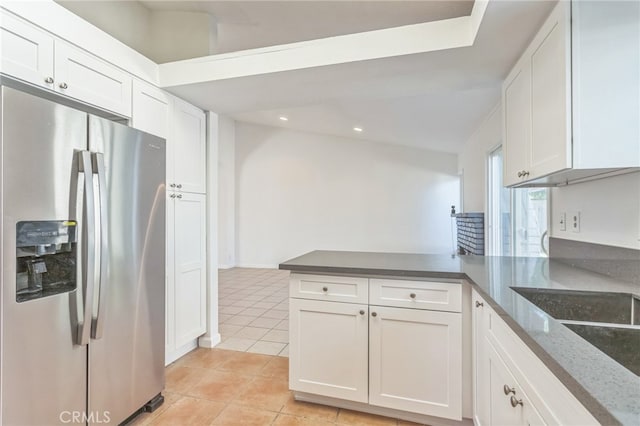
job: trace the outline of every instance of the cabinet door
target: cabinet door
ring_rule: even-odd
[[[358,402],[367,403],[368,383],[367,371],[368,345],[368,334],[367,305],[298,299],[291,298],[290,303],[290,371],[289,387],[293,390]]]
[[[527,171],[529,160],[529,152],[531,141],[531,79],[530,62],[524,58],[517,66],[505,82],[503,92],[503,104],[504,136],[503,148],[505,153],[503,181],[505,186],[516,184],[524,180],[522,173]]]
[[[569,19],[569,2],[561,2],[554,10],[534,40],[537,45],[532,52],[531,61],[531,105],[532,135],[530,152],[530,174],[528,179],[542,176],[571,167],[571,128],[570,124],[571,104],[570,46]]]
[[[485,426],[490,425],[490,402],[488,388],[489,378],[487,377],[486,360],[486,351],[484,346],[485,338],[485,302],[473,289],[472,296],[472,372],[473,394],[473,418],[475,426]]]
[[[408,309],[370,306],[369,404],[422,414],[458,420],[462,420],[462,343],[461,314],[455,313]]]
[[[56,39],[55,46],[55,75],[56,81],[55,90],[61,93],[79,100],[127,117],[131,117],[131,92],[132,78],[125,72],[93,56]]]
[[[175,345],[179,347],[201,335],[206,331],[206,257],[205,253],[206,225],[206,195],[192,194],[175,194],[174,203],[175,209],[174,223],[175,235],[174,239],[175,279],[174,297],[168,303],[174,302],[175,328]]]
[[[513,426],[526,425],[524,406],[529,404],[528,400],[525,400],[520,387],[490,342],[485,340],[486,358],[489,382],[488,395],[490,401],[491,425],[500,426]],[[521,402],[514,407],[511,402],[511,397]],[[510,389],[507,394],[505,388]]]
[[[133,83],[132,106],[132,127],[155,135],[167,139],[169,136],[170,108],[170,98],[165,92],[149,84],[135,80]]]
[[[24,22],[5,11],[0,11],[0,33],[1,71],[6,74],[33,84],[49,88],[53,88],[54,66],[54,40],[52,36]]]
[[[169,186],[174,185],[178,190],[187,192],[200,193],[206,193],[206,118],[203,111],[175,97],[174,102],[172,143],[173,147],[173,180],[168,180]]]
[[[165,270],[166,276],[165,299],[165,366],[172,362],[172,351],[176,348],[175,333],[175,276],[175,203],[171,193],[167,191],[166,214],[166,263]]]

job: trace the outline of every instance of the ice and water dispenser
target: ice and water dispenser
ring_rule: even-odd
[[[73,221],[23,221],[16,224],[16,255],[17,259],[16,294],[16,302],[23,302],[59,293],[71,291],[76,288],[77,260],[77,223]]]

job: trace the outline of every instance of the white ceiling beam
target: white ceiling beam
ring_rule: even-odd
[[[353,62],[407,55],[472,46],[489,0],[476,0],[471,15],[462,17],[319,39],[269,47],[215,55],[167,63],[159,65],[160,87],[172,87],[199,83],[287,71]]]

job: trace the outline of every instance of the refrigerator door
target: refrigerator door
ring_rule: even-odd
[[[111,424],[119,424],[164,389],[165,252],[165,140],[97,117],[89,116],[89,148],[94,160],[94,172],[104,171],[104,175],[96,175],[97,210],[102,212],[98,225],[99,254],[97,264],[102,266],[93,304],[92,338],[89,345],[89,412],[96,413],[108,412]]]
[[[73,288],[67,288],[60,292],[34,294],[36,297],[17,302],[18,274],[18,256],[16,244],[18,222],[28,221],[52,221],[83,226],[82,206],[75,202],[83,199],[82,178],[79,168],[80,151],[86,150],[87,114],[2,86],[0,111],[1,189],[2,222],[0,228],[2,243],[0,309],[0,425],[48,425],[69,423],[74,415],[79,416],[86,411],[87,373],[87,345],[77,345],[78,327],[82,317],[82,278],[82,273],[77,273]],[[40,246],[43,252],[32,256],[42,265],[56,247],[50,244]],[[71,271],[87,259],[71,258],[67,266]],[[55,274],[50,263],[48,272],[49,276]]]

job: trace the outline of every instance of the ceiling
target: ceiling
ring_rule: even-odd
[[[412,35],[412,25],[444,25],[460,19],[474,19],[474,2],[463,0],[405,0],[383,1],[358,0],[222,1],[147,1],[127,3],[144,18],[148,13],[179,11],[207,13],[213,22],[215,55],[191,60],[191,64],[208,76],[211,70],[226,70],[233,61],[256,58],[254,64],[278,65],[264,72],[246,65],[234,74],[192,81],[186,80],[164,84],[165,89],[205,109],[228,115],[237,120],[304,131],[404,145],[454,153],[459,152],[483,119],[499,101],[502,81],[558,0],[489,0],[474,41],[439,49],[410,51],[413,44],[430,43],[431,37],[385,38],[390,30]],[[334,46],[324,51],[340,56],[344,39],[358,33],[358,42],[348,41],[354,58],[294,69],[280,66],[279,60],[268,60],[276,55],[289,53],[289,58],[317,58],[316,53],[299,54],[311,46]],[[123,5],[121,0],[98,1],[106,11],[113,7],[113,14],[99,12],[99,16],[117,16]],[[384,45],[391,54],[365,57],[377,44]],[[132,25],[125,20],[121,25],[112,25],[122,34],[129,33]],[[356,126],[364,129],[359,134],[353,131]],[[286,122],[279,120],[280,115],[288,117]],[[210,68],[201,67],[208,61]]]
[[[413,24],[470,15],[473,4],[473,0],[403,1],[405,0],[385,1],[349,0],[311,1],[307,0],[297,1],[147,1],[140,2],[150,10],[205,12],[213,17],[217,31],[216,43],[211,53],[222,53],[289,43]]]
[[[204,108],[230,115],[236,120],[311,132],[412,146],[453,153],[459,152],[483,119],[499,101],[502,81],[555,4],[549,1],[494,0],[489,3],[473,46],[379,59],[211,81],[166,88]],[[353,132],[353,126],[364,128],[362,133]],[[283,115],[289,118],[285,123],[277,118]],[[407,3],[401,2],[395,7],[402,8]]]

